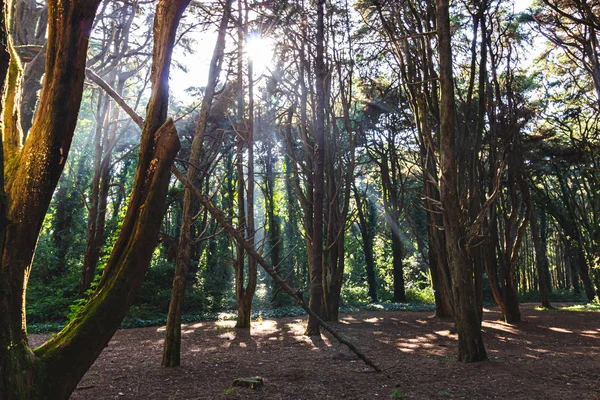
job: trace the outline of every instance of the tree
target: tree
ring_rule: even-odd
[[[182,209],[182,217],[180,234],[177,248],[176,267],[167,322],[162,365],[168,367],[174,367],[180,365],[181,317],[186,281],[190,265],[192,241],[200,240],[191,236],[194,217],[194,211],[192,207],[193,198],[190,190],[185,188]],[[211,157],[203,157],[205,132],[207,128],[209,114],[217,86],[224,55],[226,33],[230,18],[232,0],[228,0],[224,5],[223,14],[219,27],[218,34],[210,66],[208,81],[202,101],[195,133],[192,144],[187,175],[187,179],[198,184],[202,188],[204,180],[208,178],[206,174],[202,174],[201,179],[198,179],[202,171],[207,171],[210,166]]]
[[[315,113],[316,117],[315,128],[313,186],[314,184],[312,201],[313,207],[312,252],[312,263],[310,273],[310,279],[311,285],[309,307],[317,315],[322,315],[324,289],[323,274],[323,252],[324,184],[325,140],[325,82],[326,73],[324,59],[324,0],[317,0],[317,22],[315,68],[316,109]],[[306,334],[310,336],[320,336],[320,325],[314,317],[309,317]]]
[[[396,85],[383,84],[377,81],[373,82],[378,92],[378,100],[393,106],[388,119],[397,119],[403,127],[412,125],[417,137],[424,190],[423,207],[426,211],[427,225],[427,255],[436,304],[436,316],[441,317],[448,317],[454,314],[449,271],[447,262],[444,233],[439,228],[443,225],[440,204],[438,173],[439,130],[438,77],[435,62],[435,48],[432,42],[435,31],[435,5],[433,1],[413,1],[400,3],[392,1],[368,0],[360,3],[360,8],[369,29],[360,30],[369,38],[375,34],[374,48],[369,52],[363,50],[368,57],[368,79],[373,80],[370,72],[373,64],[378,65],[383,51],[394,64],[395,75],[392,80]],[[393,166],[384,168],[383,157],[378,157],[381,163],[382,184],[387,185],[388,213],[392,226],[401,213],[399,190],[394,184],[400,178],[389,173],[393,168],[394,155],[389,153],[386,161]],[[398,236],[393,237],[395,252],[395,272],[402,268],[400,241]],[[401,289],[397,286],[397,298],[401,300]]]
[[[377,222],[377,216],[374,202],[368,195],[366,191],[361,193],[355,185],[354,191],[358,217],[358,226],[361,234],[363,245],[363,251],[365,256],[366,272],[368,287],[368,293],[372,302],[377,302],[377,288],[375,268],[374,246],[375,230]]]
[[[28,345],[25,322],[24,293],[35,246],[46,211],[68,155],[82,94],[89,32],[100,0],[64,1],[49,6],[46,73],[38,111],[25,144],[15,155],[18,159],[12,168],[5,169],[8,207],[2,217],[3,244],[0,283],[0,366],[2,372],[0,391],[2,397],[14,399],[30,399],[43,398],[66,399],[114,334],[140,286],[158,238],[169,179],[169,170],[180,144],[172,120],[166,121],[169,67],[178,22],[189,0],[158,2],[155,20],[155,43],[153,51],[153,86],[141,140],[138,166],[127,214],[105,270],[98,290],[68,325],[58,334],[34,351]]]
[[[457,188],[459,183],[457,179],[458,173],[456,159],[457,150],[454,115],[455,111],[454,86],[452,66],[452,54],[450,30],[449,0],[437,0],[437,26],[439,53],[440,103],[440,150],[441,156],[440,167],[441,171],[440,192],[441,202],[444,212],[443,216],[446,241],[446,249],[452,278],[455,318],[459,344],[458,355],[459,361],[468,362],[482,361],[488,358],[484,347],[481,332],[481,318],[477,307],[475,285],[475,273],[473,263],[468,253],[469,240],[465,240],[467,233],[463,223],[464,219],[460,205],[461,200]]]

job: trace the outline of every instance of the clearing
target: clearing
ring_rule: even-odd
[[[170,369],[160,368],[164,327],[120,330],[80,383],[71,399],[341,399],[600,399],[600,312],[536,311],[534,303],[521,306],[524,323],[509,326],[499,320],[501,316],[496,308],[486,309],[483,324],[484,338],[490,361],[472,364],[456,363],[457,336],[451,333],[452,323],[431,318],[431,312],[362,312],[342,315],[342,321],[335,326],[386,371],[378,374],[371,371],[346,348],[326,336],[320,341],[313,341],[302,335],[307,319],[294,317],[254,322],[251,334],[235,330],[233,321],[202,322],[183,325],[182,367]],[[258,376],[264,378],[264,388],[254,391],[242,388],[230,389],[234,378]],[[49,335],[30,335],[32,345],[39,345]]]

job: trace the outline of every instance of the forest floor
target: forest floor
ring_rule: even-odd
[[[498,308],[485,309],[483,336],[490,361],[467,364],[456,362],[457,336],[451,333],[453,323],[433,318],[431,312],[364,312],[343,314],[337,329],[384,369],[384,373],[374,373],[345,347],[326,334],[321,341],[302,336],[307,319],[294,317],[254,322],[251,332],[235,330],[233,321],[202,322],[183,325],[182,366],[170,369],[160,368],[164,327],[120,330],[80,383],[71,399],[341,399],[600,399],[600,312],[537,311],[534,304],[524,304],[521,308],[524,322],[514,325],[503,323]],[[260,376],[265,380],[260,390],[230,389],[234,378]],[[49,335],[31,335],[31,345],[40,344]]]

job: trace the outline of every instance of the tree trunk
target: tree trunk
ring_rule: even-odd
[[[325,91],[324,82],[326,72],[324,62],[324,0],[317,0],[317,23],[315,68],[316,76],[316,93],[317,101],[315,113],[316,117],[315,139],[313,171],[313,209],[312,250],[312,262],[310,274],[311,284],[309,306],[314,315],[322,316],[322,308],[324,292],[323,283],[323,236],[324,196],[324,163],[325,141]],[[320,325],[318,320],[309,316],[306,334],[310,336],[320,336]]]
[[[181,317],[186,283],[191,259],[192,235],[192,227],[194,216],[191,191],[185,187],[182,209],[181,225],[176,262],[176,267],[168,313],[163,351],[162,366],[167,367],[174,367],[180,365],[181,327]],[[202,160],[203,145],[210,109],[215,93],[224,55],[226,29],[229,22],[231,4],[233,0],[228,0],[224,6],[223,16],[220,23],[217,39],[210,64],[208,81],[202,101],[196,128],[196,133],[192,141],[187,178],[192,182],[196,182],[201,171],[195,167],[201,164]]]
[[[3,148],[5,160],[7,161],[7,167],[11,168],[11,164],[15,161],[23,145],[23,136],[21,128],[20,113],[21,89],[21,82],[23,70],[18,56],[14,48],[12,39],[9,35],[7,42],[8,49],[10,53],[10,62],[7,77],[5,92],[3,98],[3,112],[2,116],[3,128]]]
[[[365,192],[362,196],[359,193],[357,187],[354,188],[357,207],[358,223],[362,239],[364,256],[365,258],[366,274],[368,286],[368,293],[372,302],[377,302],[377,290],[375,268],[375,263],[373,247],[374,235],[374,231],[376,222],[374,219],[376,215],[375,214],[374,206]],[[364,195],[364,201],[361,199]]]
[[[274,166],[277,161],[277,157],[273,153],[273,143],[271,138],[267,138],[267,151],[265,163],[265,209],[267,224],[267,240],[269,249],[270,261],[279,275],[283,271],[287,282],[293,285],[293,263],[291,268],[281,269],[281,248],[283,247],[281,231],[280,220],[275,211],[275,175]],[[281,301],[279,293],[278,285],[273,281],[271,285],[271,306],[276,307],[281,306]],[[288,215],[291,218],[291,209]]]
[[[537,217],[529,191],[525,195],[525,199],[527,206],[531,211],[531,217],[529,222],[535,250],[535,259],[538,278],[538,287],[540,294],[542,307],[547,308],[552,308],[550,303],[548,290],[549,272],[549,265],[548,260],[540,233],[538,229]]]
[[[392,271],[394,280],[393,285],[394,291],[393,296],[393,302],[406,302],[403,266],[403,247],[399,223],[401,206],[399,200],[397,178],[391,170],[395,172],[398,170],[393,164],[391,169],[389,163],[394,163],[394,158],[391,153],[389,158],[387,154],[396,151],[393,144],[388,144],[387,148],[382,155],[380,166],[380,171],[382,183],[384,206],[388,223],[390,227],[392,241],[391,245],[393,262],[392,263],[393,270]]]
[[[46,52],[44,47],[33,60],[25,66],[25,69],[23,73],[23,85],[22,83],[23,96],[21,103],[20,114],[22,131],[25,138],[31,128],[35,112],[37,100],[38,98],[37,93],[42,86],[41,80],[44,73],[44,69],[46,58]]]
[[[405,282],[404,280],[403,261],[404,251],[403,244],[398,233],[392,229],[392,242],[391,246],[392,250],[393,277],[394,281],[393,286],[393,302],[402,303],[406,302]]]
[[[237,152],[237,162],[238,184],[237,191],[238,213],[238,229],[244,231],[249,244],[254,245],[255,224],[254,219],[254,190],[255,186],[254,173],[254,153],[253,126],[254,112],[253,75],[252,60],[248,61],[248,118],[245,120],[245,100],[243,66],[243,44],[247,35],[249,7],[246,0],[238,0],[239,21],[244,21],[238,27],[238,88],[237,133],[238,137]],[[247,284],[245,280],[245,270],[246,252],[241,244],[236,243],[236,259],[234,263],[235,271],[235,288],[238,314],[235,328],[249,329],[251,324],[251,309],[257,281],[257,268],[256,261],[251,258],[247,258],[248,272]],[[244,181],[244,143],[247,148],[248,162],[247,167],[247,190]]]
[[[472,261],[468,255],[463,243],[466,233],[461,221],[463,219],[457,189],[457,167],[455,159],[457,152],[455,140],[454,111],[455,113],[454,99],[449,8],[449,0],[437,0],[437,29],[439,50],[440,86],[440,131],[441,175],[440,190],[446,240],[447,255],[452,277],[455,318],[459,344],[458,359],[464,362],[472,362],[486,360],[487,356],[483,343],[481,332],[481,322],[475,300],[476,296],[473,278],[474,270]]]
[[[439,228],[443,226],[443,221],[440,214],[435,211],[439,208],[435,202],[439,202],[439,192],[433,183],[429,181],[429,176],[437,176],[437,172],[433,160],[426,159],[424,163],[427,167],[428,172],[424,172],[425,197],[428,240],[428,252],[429,264],[436,307],[436,317],[443,318],[454,317],[454,309],[451,285],[451,276],[447,260],[445,245],[445,237],[443,233]]]
[[[119,325],[140,286],[158,237],[169,180],[168,172],[179,146],[177,135],[172,121],[165,123],[167,106],[169,64],[178,20],[189,1],[164,1],[159,2],[155,24],[154,64],[152,79],[154,85],[141,142],[139,163],[129,207],[119,237],[108,262],[100,289],[80,311],[68,326],[33,353],[27,344],[23,294],[36,241],[46,212],[69,150],[82,94],[88,38],[99,1],[88,0],[75,2],[65,1],[49,6],[48,52],[46,74],[38,113],[27,141],[19,156],[20,162],[8,179],[8,195],[12,203],[8,215],[13,224],[7,230],[0,279],[0,365],[3,374],[0,383],[0,397],[14,399],[67,399],[81,378],[104,348]]]
[[[89,288],[94,277],[104,239],[106,209],[109,186],[110,172],[110,155],[112,151],[108,140],[111,135],[108,133],[109,125],[110,104],[109,95],[100,93],[96,118],[97,123],[94,141],[94,175],[92,181],[92,190],[89,205],[89,210],[87,228],[86,247],[78,294],[79,298],[84,298],[86,292]],[[116,129],[116,122],[118,118],[118,110],[113,119],[114,123],[112,129]],[[114,74],[110,79],[109,84],[114,84]]]

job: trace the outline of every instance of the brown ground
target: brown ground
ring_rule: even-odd
[[[523,305],[524,322],[516,326],[498,322],[500,315],[497,309],[485,310],[484,338],[490,361],[471,364],[456,363],[457,336],[449,333],[452,323],[433,319],[428,312],[367,312],[344,314],[337,328],[386,371],[378,374],[370,371],[345,348],[326,337],[321,341],[314,342],[302,335],[306,319],[288,318],[255,322],[250,336],[232,328],[233,322],[205,322],[185,325],[183,332],[182,367],[167,369],[160,367],[164,328],[129,329],[119,331],[81,382],[71,399],[341,399],[578,399],[600,399],[600,313],[550,312],[536,311],[533,305]],[[253,391],[246,389],[228,390],[234,378],[260,376],[264,378],[264,389]],[[32,335],[32,344],[39,344],[48,335]]]

